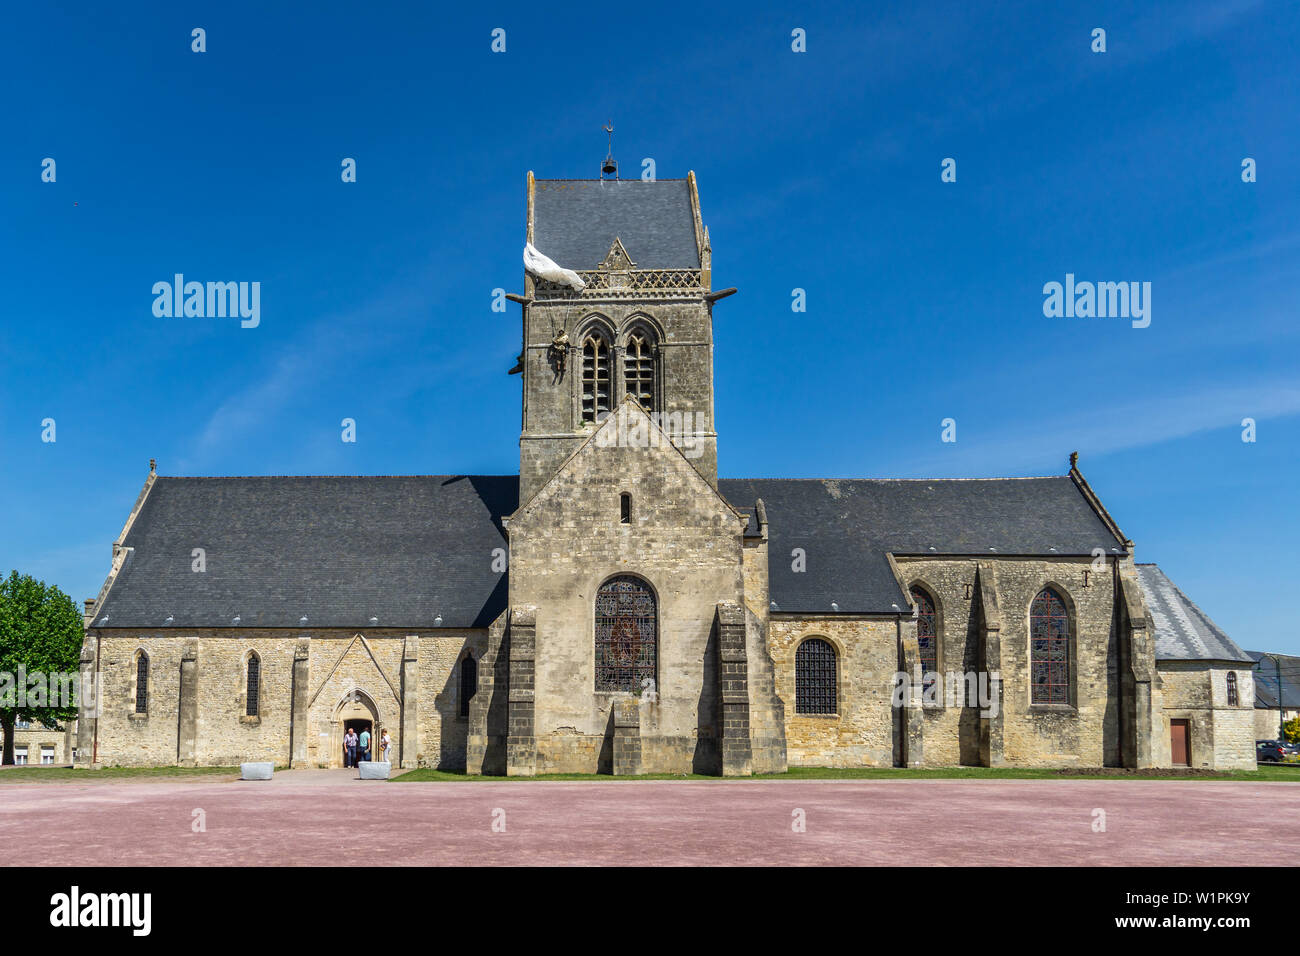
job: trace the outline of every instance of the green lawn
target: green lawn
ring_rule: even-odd
[[[101,780],[135,778],[154,779],[228,775],[237,776],[240,772],[238,767],[110,767],[96,769],[51,766],[25,765],[0,768],[0,783],[35,782],[63,782],[81,780]]]
[[[1211,772],[1205,771],[1187,772],[1168,770],[1150,772],[1110,771],[1067,771],[1044,769],[957,767],[926,769],[886,768],[793,768],[783,774],[721,778],[715,776],[650,774],[633,777],[574,774],[547,774],[529,778],[512,777],[470,776],[464,773],[425,769],[411,770],[393,778],[391,782],[421,782],[529,780],[545,781],[726,780],[774,781],[791,780],[962,779],[979,780],[1029,779],[1034,780],[1154,780],[1283,781],[1300,783],[1300,765],[1262,766],[1254,771]]]

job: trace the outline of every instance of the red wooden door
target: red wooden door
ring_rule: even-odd
[[[1171,761],[1174,766],[1190,766],[1190,744],[1189,721],[1185,719],[1176,719],[1170,721],[1171,739]]]

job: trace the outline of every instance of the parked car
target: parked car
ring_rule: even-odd
[[[1278,740],[1257,740],[1256,744],[1257,762],[1283,762],[1288,755],[1287,751]]]
[[[1300,744],[1282,741],[1279,741],[1279,744],[1286,753],[1286,759],[1291,760],[1300,760]]]

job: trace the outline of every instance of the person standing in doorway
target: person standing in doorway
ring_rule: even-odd
[[[360,759],[366,761],[370,761],[370,755],[369,751],[370,747],[371,737],[369,727],[362,730],[359,740],[360,755]]]
[[[391,762],[390,754],[391,748],[391,742],[388,731],[385,729],[383,732],[380,745],[381,753],[381,760],[385,762]]]
[[[345,767],[351,768],[356,766],[357,758],[358,737],[354,728],[349,728],[345,738]]]

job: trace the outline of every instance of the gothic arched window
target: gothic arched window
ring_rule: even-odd
[[[920,662],[924,689],[928,689],[937,680],[938,662],[938,641],[936,615],[934,602],[926,591],[917,585],[910,589],[911,598],[917,607],[917,632]]]
[[[1239,700],[1237,677],[1236,673],[1230,671],[1227,675],[1227,702],[1228,706],[1238,706]]]
[[[137,653],[135,673],[134,702],[134,713],[142,715],[147,714],[148,704],[149,658],[145,651],[141,650]]]
[[[796,652],[796,714],[836,714],[837,702],[836,655],[833,646],[827,641],[820,638],[811,638],[801,643]]]
[[[469,717],[470,702],[477,692],[477,663],[472,655],[468,655],[461,661],[460,684],[460,717]]]
[[[1031,704],[1069,704],[1071,695],[1071,635],[1068,609],[1061,595],[1049,587],[1040,591],[1030,606],[1030,652]]]
[[[625,391],[638,401],[647,412],[654,412],[655,374],[653,343],[647,334],[637,330],[628,337],[625,352]]]
[[[644,688],[643,681],[655,679],[657,651],[657,609],[655,596],[647,584],[638,578],[626,575],[613,578],[600,587],[595,599],[595,690],[600,691],[639,691]]]
[[[582,350],[581,387],[582,423],[593,423],[611,410],[611,352],[608,340],[594,330],[583,339]]]
[[[245,716],[254,717],[259,715],[260,695],[260,657],[254,652],[250,652],[246,665],[246,697]]]

